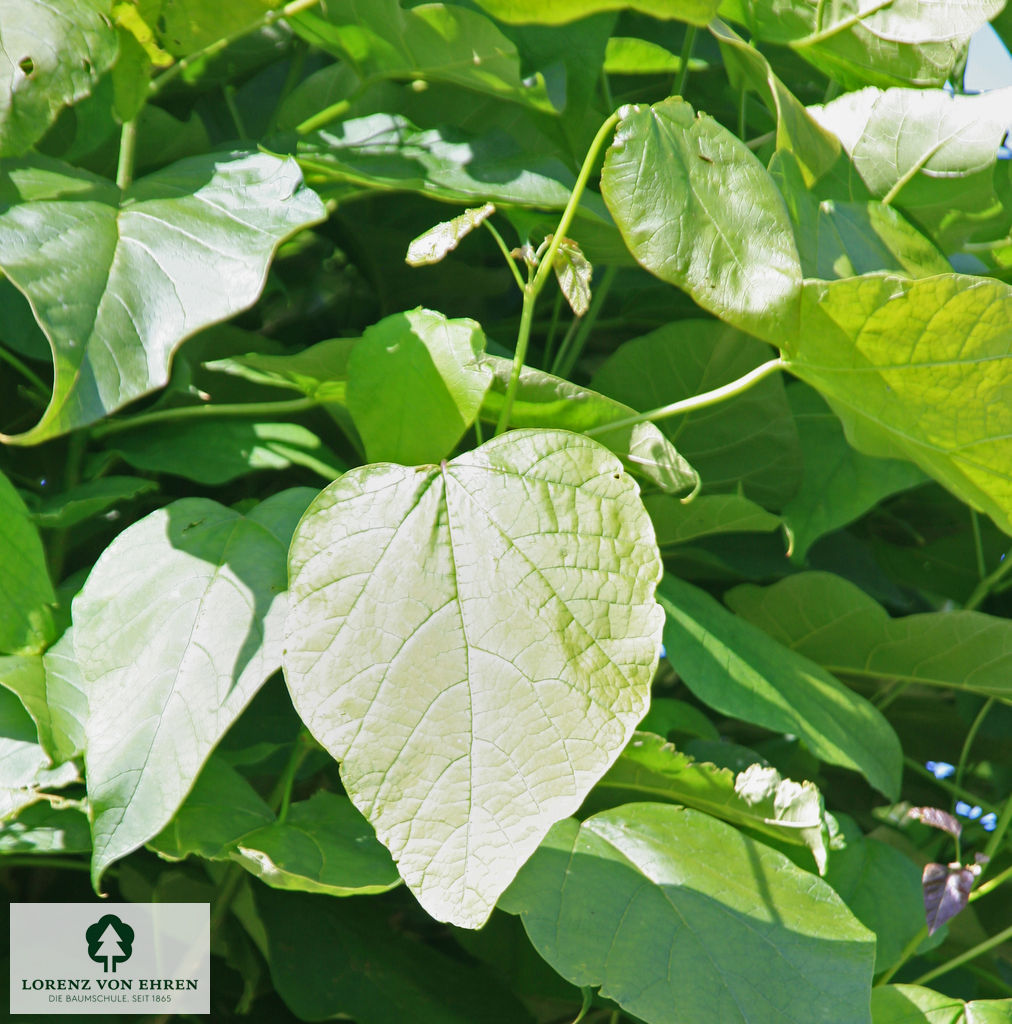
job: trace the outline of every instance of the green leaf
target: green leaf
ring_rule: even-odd
[[[734,824],[747,827],[790,844],[807,846],[811,851],[821,874],[825,874],[828,851],[829,828],[822,797],[817,787],[811,782],[798,783],[781,777],[776,769],[756,764],[736,774],[728,769],[697,761],[660,737],[646,732],[637,732],[621,756],[594,789],[589,800],[590,807],[599,808],[603,799],[610,806],[646,801],[683,804]]]
[[[521,916],[529,937],[542,956],[572,984],[596,987],[634,1016],[654,1024],[682,1024],[747,1020],[752,1024],[780,1024],[787,1019],[818,1024],[866,1024],[875,941],[825,882],[793,865],[786,857],[708,815],[680,807],[639,803],[607,811],[579,823],[571,819],[558,823],[501,900],[501,908]]]
[[[741,489],[752,500],[778,509],[796,490],[801,471],[801,457],[796,430],[780,377],[772,375],[729,401],[657,422],[657,426],[699,473],[705,492]],[[770,357],[769,347],[713,320],[679,320],[624,344],[593,374],[592,387],[643,412],[732,382]]]
[[[998,148],[1009,126],[1009,110],[1012,106],[1012,87],[977,95],[952,95],[942,90],[868,88],[842,96],[823,106],[811,106],[808,111],[823,127],[837,136],[852,160],[854,172],[873,197],[889,199],[934,234],[944,246],[960,242],[977,226],[953,217],[953,210],[962,212],[979,221],[996,203],[993,181]]]
[[[88,820],[84,812],[76,808],[56,810],[45,802],[29,805],[12,820],[0,823],[0,856],[10,854],[65,854],[90,852],[90,832]],[[39,862],[38,867],[45,867],[44,862]]]
[[[802,561],[812,544],[822,536],[853,521],[875,506],[884,498],[924,482],[925,476],[910,462],[862,455],[847,443],[840,422],[815,391],[797,383],[786,390],[797,424],[805,470],[798,492],[783,508],[783,519],[792,541],[792,555]]]
[[[55,764],[68,759],[80,751],[69,749],[74,745],[59,734],[54,734],[52,715],[48,702],[51,695],[47,692],[47,677],[42,654],[0,656],[0,685],[17,695],[35,724],[39,744],[48,758]]]
[[[620,457],[627,471],[648,480],[666,492],[681,492],[697,489],[699,480],[696,472],[654,424],[645,422],[612,429],[601,429],[611,422],[626,419],[636,414],[634,409],[601,394],[525,364],[522,370],[510,419],[512,427],[563,429],[579,433],[594,431],[594,439]],[[512,360],[486,354],[484,363],[491,366],[494,377],[481,408],[481,420],[496,424],[502,408],[512,369]]]
[[[116,33],[109,17],[109,3],[102,0],[0,0],[0,157],[19,156],[39,140],[62,109],[88,96],[116,59],[118,46]]]
[[[228,859],[231,849],[244,837],[273,822],[275,815],[246,779],[217,754],[213,754],[206,762],[191,790],[169,823],[146,844],[166,860],[181,860],[192,854],[212,861]]]
[[[718,3],[713,0],[553,0],[549,3],[539,0],[477,0],[478,5],[500,20],[506,22],[550,24],[562,24],[576,21],[596,12],[628,10],[635,11],[660,19],[676,19],[700,26],[706,25],[716,13]]]
[[[298,35],[347,62],[364,82],[386,78],[449,83],[457,86],[548,111],[554,112],[540,74],[533,81],[522,79],[517,49],[488,18],[473,10],[441,3],[428,3],[404,11],[397,0],[373,0],[365,6],[354,0],[323,0],[316,9],[304,11],[290,20]]]
[[[671,732],[676,732],[715,741],[719,741],[719,733],[704,713],[693,705],[677,699],[654,696],[651,701],[650,709],[639,725],[639,731],[654,733],[663,738],[668,738]]]
[[[871,1004],[873,1024],[1012,1024],[1012,999],[966,1001],[924,987],[912,985],[888,985],[873,988]]]
[[[758,628],[728,612],[708,594],[668,574],[657,592],[668,619],[663,636],[669,661],[695,696],[720,712],[772,730],[799,736],[820,760],[861,772],[869,783],[892,800],[898,796],[903,758],[898,740],[889,723],[869,702],[843,685],[816,664],[776,642]]]
[[[1012,401],[1008,394],[1009,347],[1012,339],[1012,288],[998,281],[959,275],[946,275],[911,281],[894,277],[865,277],[826,282],[805,282],[801,332],[782,341],[790,370],[820,391],[843,422],[849,442],[866,454],[908,458],[970,505],[989,514],[1006,533],[1012,533]]]
[[[681,70],[682,62],[680,57],[656,42],[636,37],[612,36],[608,41],[604,69],[607,74],[637,75],[642,74],[676,74]],[[706,66],[705,62],[690,60],[690,71],[703,70]]]
[[[793,154],[802,173],[805,185],[810,186],[834,165],[841,152],[840,143],[831,132],[823,127],[776,75],[766,58],[720,20],[716,18],[707,28],[719,43],[731,86],[743,90],[745,83],[755,90],[776,120],[776,150]]]
[[[648,106],[642,104],[623,107],[614,142],[607,151],[601,181],[602,195],[632,254],[649,272],[687,292],[700,306],[732,324],[761,337],[774,341],[797,323],[801,271],[790,222],[781,197],[769,175],[744,143],[713,119],[676,97]]]
[[[23,653],[40,652],[52,640],[55,633],[51,610],[57,600],[48,573],[41,539],[24,503],[6,476],[0,473],[0,574],[4,582],[0,589],[0,652]]]
[[[74,645],[88,700],[85,753],[94,845],[92,875],[96,889],[106,868],[157,834],[173,818],[217,742],[269,675],[279,668],[286,585],[285,562],[289,537],[312,492],[301,489],[279,492],[244,516],[204,498],[185,498],[155,512],[120,534],[100,557],[73,606]]]
[[[285,893],[258,886],[255,903],[264,923],[268,947],[266,954],[276,991],[300,1020],[353,1019],[360,1024],[391,1024],[392,1020],[423,1024],[530,1024],[531,1016],[490,971],[469,964],[464,970],[460,960],[410,937],[405,930],[391,926],[390,919],[402,913],[401,906],[384,903],[384,898],[339,900],[298,893]]]
[[[857,679],[890,680],[957,690],[1012,700],[1012,622],[975,611],[950,611],[909,615],[894,619],[879,604],[850,582],[831,573],[811,572],[788,577],[765,589],[747,584],[730,591],[725,598],[735,612],[789,648],[836,674]]]
[[[897,964],[907,946],[920,932],[924,924],[924,909],[921,886],[921,872],[916,862],[887,843],[862,834],[856,824],[845,816],[840,816],[845,842],[841,849],[833,849],[826,878],[859,920],[876,935],[875,973],[879,974]]]
[[[248,307],[259,296],[273,252],[283,239],[325,215],[319,199],[303,185],[295,162],[260,154],[213,154],[187,159],[138,181],[123,193],[106,179],[43,158],[10,162],[0,188],[0,268],[29,300],[51,343],[56,367],[52,400],[38,425],[23,434],[0,437],[9,443],[33,444],[94,421],[166,383],[172,353],[187,336]]]
[[[781,519],[743,496],[736,494],[699,495],[686,504],[667,495],[649,495],[644,498],[644,504],[654,525],[658,544],[662,547],[686,542],[700,536],[731,532],[770,532],[781,526]]]
[[[368,328],[351,352],[348,365],[347,404],[371,462],[396,462],[406,465],[437,463],[451,452],[477,415],[493,375],[482,361],[486,339],[479,324],[469,319],[449,319],[437,312],[420,308],[408,312],[395,314]]]
[[[35,523],[44,528],[65,528],[76,525],[102,513],[121,502],[133,500],[136,496],[158,490],[156,482],[140,478],[121,476],[107,476],[72,487],[59,494],[46,497],[35,506],[31,514]]]
[[[179,57],[189,55],[223,38],[253,27],[271,9],[282,6],[277,0],[217,0],[212,8],[200,0],[162,0],[158,6],[159,20],[158,24],[159,38],[167,52]]]
[[[195,418],[189,422],[159,423],[116,434],[107,441],[107,450],[114,452],[136,469],[182,476],[206,485],[224,484],[256,470],[281,471],[299,464],[327,480],[335,479],[345,469],[344,463],[310,430],[298,424],[226,419]]]
[[[45,673],[42,699],[37,701],[33,710],[42,746],[54,761],[70,760],[79,756],[84,750],[85,726],[88,709],[83,680],[74,649],[72,626],[42,655]]]
[[[320,893],[336,896],[366,895],[384,892],[400,884],[400,878],[387,850],[378,842],[373,829],[348,798],[319,790],[308,800],[291,804],[286,820],[272,823],[242,838],[231,853],[232,858],[272,888]]]
[[[480,207],[468,209],[450,220],[439,223],[416,238],[409,245],[406,261],[410,266],[423,266],[441,262],[449,252],[454,250],[462,239],[491,216],[495,211],[495,206],[489,202]]]
[[[862,4],[861,0],[843,0],[828,7],[808,3],[784,4],[774,0],[724,0],[720,7],[721,15],[747,26],[750,35],[763,41],[790,46],[801,56],[849,90],[870,84],[881,85],[943,86],[962,59],[970,37],[1003,7],[1003,0],[900,0],[890,3]]]
[[[581,317],[588,311],[591,299],[591,282],[593,268],[576,242],[568,238],[563,238],[556,252],[553,267],[560,288],[575,316]]]
[[[634,485],[613,456],[590,439],[559,431],[520,430],[503,435],[441,467],[368,466],[353,470],[322,492],[301,522],[290,556],[291,602],[286,631],[285,671],[296,709],[318,741],[340,761],[345,789],[393,855],[403,878],[432,917],[470,927],[480,926],[519,867],[556,820],[572,812],[619,754],[646,709],[662,619],[653,595],[661,567],[652,531]]]

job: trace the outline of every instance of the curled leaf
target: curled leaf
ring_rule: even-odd
[[[438,263],[450,252],[454,250],[462,239],[495,212],[495,206],[491,203],[487,203],[480,207],[467,209],[461,214],[448,221],[441,222],[420,235],[410,243],[405,261],[412,266],[423,266]]]
[[[587,312],[591,298],[590,285],[593,269],[577,243],[571,239],[565,237],[561,239],[553,261],[553,265],[560,289],[576,316],[581,317]]]
[[[961,834],[962,826],[954,816],[940,809],[932,807],[911,807],[907,813],[907,818],[912,818],[930,826],[937,828],[957,837]]]
[[[962,865],[956,861],[947,865],[932,863],[925,865],[922,876],[922,884],[924,903],[929,936],[944,924],[965,908],[975,880],[982,870],[980,864]]]

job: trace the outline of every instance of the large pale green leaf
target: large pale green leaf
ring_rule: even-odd
[[[570,819],[556,825],[499,903],[505,910],[520,915],[532,943],[553,967],[576,986],[595,986],[633,1015],[652,1024],[711,1024],[718,1022],[837,1024],[867,1024],[875,938],[859,923],[827,884],[729,825],[689,808],[640,803],[612,809],[580,822]]]
[[[415,1024],[531,1024],[532,1017],[492,972],[450,956],[430,944],[414,940],[407,930],[391,925],[391,920],[403,913],[401,905],[385,903],[383,896],[367,899],[326,899],[310,894],[277,892],[260,886],[255,893],[256,907],[266,929],[266,955],[276,991],[299,1020],[353,1019],[360,1024],[390,1024],[394,1021]]]
[[[605,160],[601,182],[602,194],[632,254],[648,271],[688,292],[701,307],[743,329],[775,342],[782,333],[794,331],[802,273],[785,205],[770,176],[746,145],[718,122],[676,97],[655,104],[626,106]]]
[[[920,986],[900,984],[873,988],[871,1003],[873,1024],[1012,1024],[1012,999],[966,1001]]]
[[[664,418],[655,424],[699,473],[705,491],[743,489],[747,497],[777,509],[795,493],[801,472],[801,454],[795,427],[780,378],[772,375],[732,400],[675,417]],[[766,345],[714,320],[684,320],[669,324],[621,346],[595,373],[591,384],[602,393],[645,412],[723,385],[737,379],[773,355]]]
[[[269,10],[284,5],[278,0],[218,0],[211,6],[200,0],[157,0],[158,37],[166,50],[176,56],[185,56],[228,36],[254,26]]]
[[[805,283],[801,334],[783,339],[790,370],[820,391],[843,422],[849,442],[867,454],[908,458],[970,505],[990,515],[1001,529],[1012,534],[1012,324],[1012,288],[1002,282],[960,275],[948,275],[913,280],[891,277],[870,277]]]
[[[87,705],[84,684],[76,658],[73,640],[72,626],[43,654],[44,686],[40,699],[36,701],[34,714],[39,733],[40,743],[54,761],[69,760],[83,753]]]
[[[285,564],[289,538],[312,492],[299,489],[279,493],[243,516],[208,499],[186,498],[155,512],[120,534],[101,556],[73,605],[74,645],[88,700],[85,749],[88,789],[93,818],[93,878],[96,888],[105,869],[158,833],[178,810],[215,745],[269,675],[279,667],[286,584]]]
[[[443,82],[553,112],[541,75],[531,80],[523,79],[517,49],[493,22],[477,11],[441,3],[427,3],[404,11],[397,0],[322,0],[318,6],[291,19],[292,26],[305,40],[330,52],[347,62],[364,82],[385,78]]]
[[[708,594],[668,574],[657,592],[667,617],[664,638],[668,660],[695,695],[716,710],[772,730],[798,735],[819,759],[861,772],[875,788],[894,800],[898,794],[902,764],[900,744],[889,723],[868,701],[844,686],[814,662],[777,643],[758,628],[728,612]]]
[[[89,95],[116,58],[118,48],[116,33],[109,18],[110,4],[101,0],[0,0],[0,157],[17,156],[29,149],[45,132],[61,109]]]
[[[828,5],[807,0],[798,4],[781,0],[722,0],[720,14],[747,27],[751,36],[761,40],[791,46],[797,53],[850,90],[869,84],[884,85],[942,86],[957,67],[971,36],[1004,6],[1004,0],[844,0]]]
[[[432,916],[468,927],[481,926],[504,888],[553,823],[573,811],[621,751],[646,708],[663,619],[653,594],[662,566],[636,487],[615,457],[590,439],[560,431],[521,430],[505,434],[447,464],[412,469],[388,464],[354,469],[321,493],[300,524],[290,555],[291,601],[286,630],[285,672],[296,709],[316,738],[339,760],[346,790],[393,855],[405,880]]]
[[[450,454],[476,416],[493,375],[482,362],[486,340],[479,324],[470,319],[448,319],[439,312],[418,308],[409,312],[394,314],[367,329],[350,354],[348,369],[347,404],[371,462],[396,462],[408,465],[435,463]]]
[[[697,537],[716,533],[739,532],[769,532],[781,525],[781,519],[739,494],[718,494],[714,495],[700,495],[685,503],[667,495],[649,495],[643,500],[655,528],[658,544],[662,547],[686,542]]]
[[[584,810],[648,800],[683,804],[737,825],[745,826],[788,843],[810,847],[821,874],[825,872],[828,853],[829,828],[821,794],[812,782],[798,783],[781,777],[776,769],[756,764],[736,774],[728,769],[694,759],[660,737],[646,732],[637,732],[623,754],[595,787]]]
[[[39,423],[28,432],[0,440],[28,445],[87,424],[166,383],[173,351],[190,335],[251,305],[260,293],[273,252],[282,239],[325,216],[321,201],[303,185],[295,162],[259,154],[211,154],[185,160],[138,181],[123,193],[107,180],[41,157],[9,163],[0,186],[0,268],[28,299],[52,346],[55,365],[53,399]]]
[[[299,424],[286,422],[262,422],[234,419],[195,418],[189,422],[159,423],[116,434],[107,441],[107,448],[136,469],[179,475],[206,485],[223,484],[257,470],[281,471],[296,465],[303,466],[328,481],[340,475],[346,466],[310,429]]]
[[[400,878],[388,852],[377,840],[373,829],[347,797],[319,791],[308,800],[291,804],[287,817],[242,837],[231,852],[231,857],[272,888],[313,892],[336,896],[367,895],[386,891],[400,884]]]
[[[0,580],[0,652],[39,652],[53,639],[54,633],[51,608],[57,601],[48,573],[41,539],[24,503],[8,479],[0,471]]]
[[[793,575],[765,589],[747,583],[729,592],[725,600],[737,613],[778,641],[838,675],[875,680],[893,680],[977,693],[1012,701],[1012,622],[974,611],[952,611],[914,614],[894,619],[879,604],[853,584],[834,574],[816,572]]]
[[[788,396],[797,424],[805,470],[797,494],[783,507],[782,516],[791,538],[793,556],[803,561],[812,543],[820,537],[856,519],[886,497],[922,483],[925,476],[909,462],[863,455],[847,444],[840,422],[815,391],[799,383],[788,388]]]
[[[635,11],[660,19],[675,19],[702,26],[708,23],[716,12],[719,3],[712,0],[551,0],[547,3],[542,0],[477,0],[478,5],[500,20],[508,22],[551,24],[562,24],[579,20],[597,12],[627,10]]]
[[[666,492],[681,492],[696,489],[700,477],[654,424],[645,422],[606,430],[608,423],[629,418],[635,414],[634,408],[541,370],[525,365],[521,372],[509,423],[513,427],[564,429],[580,433],[593,431],[595,440],[619,456],[628,471],[645,478]],[[492,368],[493,381],[481,407],[481,419],[493,424],[497,422],[502,409],[512,369],[513,360],[487,355],[484,362]]]
[[[849,155],[856,174],[874,198],[887,197],[947,244],[960,241],[997,203],[993,183],[998,148],[1009,127],[1012,87],[978,95],[953,95],[943,90],[868,88],[839,97],[824,106],[811,106],[808,111],[819,123],[838,138]],[[955,220],[953,210],[969,216]]]

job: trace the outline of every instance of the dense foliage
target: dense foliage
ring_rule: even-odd
[[[1002,0],[814,4],[792,0],[461,0],[458,4],[339,0],[0,0],[0,873],[12,900],[210,901],[216,1019],[352,1019],[362,1024],[493,1024],[644,1021],[648,1024],[1012,1022],[1012,557],[1012,161],[998,159],[1012,109],[1012,89],[970,96],[960,90],[968,38],[989,20],[1012,43]]]

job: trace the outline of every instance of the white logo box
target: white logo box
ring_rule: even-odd
[[[10,907],[10,1014],[152,1014],[175,1013],[206,1014],[210,1012],[209,904],[181,903],[134,904],[97,902],[93,903],[13,903]]]

